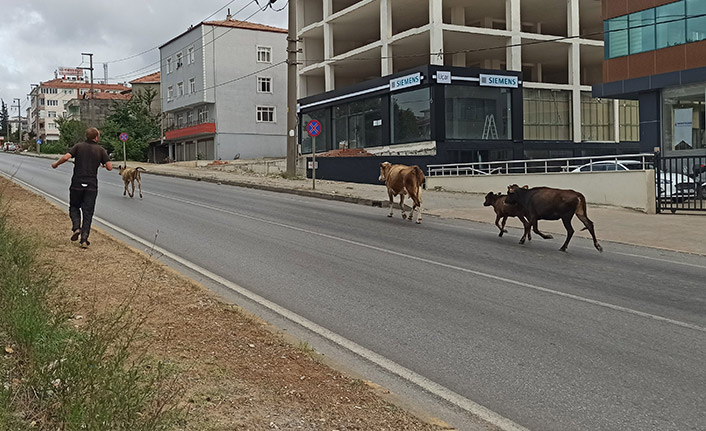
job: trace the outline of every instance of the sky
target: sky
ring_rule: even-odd
[[[287,27],[287,0],[276,0],[271,7],[261,11],[258,5],[266,6],[267,0],[63,0],[0,0],[0,98],[4,100],[12,117],[17,117],[15,97],[20,99],[22,115],[25,116],[29,101],[30,84],[54,79],[54,71],[61,67],[89,67],[89,57],[80,53],[93,53],[94,81],[105,79],[103,63],[108,63],[108,83],[126,82],[159,70],[159,46],[187,30],[190,25],[196,25],[202,21],[224,20],[229,7],[234,19],[251,21],[283,28]]]

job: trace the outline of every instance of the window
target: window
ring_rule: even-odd
[[[604,25],[605,37],[605,57],[609,59],[618,57],[628,55],[628,16],[622,16],[605,21]]]
[[[40,105],[44,106],[45,104],[45,100],[44,98],[40,98]]]
[[[613,100],[604,100],[593,98],[590,92],[581,92],[581,121],[582,141],[591,141],[595,142],[614,141],[614,104]]]
[[[208,109],[205,107],[202,107],[198,108],[198,119],[199,123],[204,123],[208,121]]]
[[[169,86],[168,89],[167,99],[168,101],[172,101],[174,96],[174,90],[173,86]]]
[[[430,139],[430,91],[428,87],[416,90],[391,94],[390,98],[392,142],[394,144],[425,141]]]
[[[271,55],[271,47],[258,46],[257,49],[257,62],[266,63],[270,63],[272,62]]]
[[[634,54],[655,50],[655,13],[654,9],[649,9],[644,11],[633,13],[628,16],[629,34],[629,53]]]
[[[56,100],[47,100],[47,106],[58,106],[58,101]]]
[[[189,81],[189,94],[192,94],[196,92],[195,82],[195,78],[190,78]]]
[[[266,122],[275,123],[275,107],[257,106],[257,122]]]
[[[260,93],[272,93],[271,82],[271,78],[269,77],[258,77],[257,80],[257,92]]]
[[[187,53],[187,64],[193,64],[195,61],[195,56],[194,47],[192,46],[193,47],[189,47]]]
[[[187,126],[188,125],[192,125],[193,123],[193,110],[189,110],[186,115]]]
[[[506,89],[456,85],[444,86],[446,94],[445,110],[446,116],[446,139],[492,139],[504,140],[512,138],[511,127],[511,92]]]
[[[176,119],[177,127],[181,128],[182,127],[184,126],[184,117],[183,113],[179,113],[178,115],[177,113]]]
[[[53,122],[49,122],[48,125],[48,129],[52,129],[52,130],[57,128],[55,123]]]
[[[172,72],[172,58],[170,57],[166,59],[166,73],[168,74]]]
[[[53,118],[57,117],[56,116],[56,111],[48,111],[48,117]]]
[[[180,97],[184,95],[184,84],[183,82],[179,82],[177,85],[177,96]]]
[[[523,108],[524,136],[525,140],[571,140],[571,109],[572,95],[571,91],[559,91],[544,89],[537,89],[523,88]]]
[[[72,89],[64,89],[63,92],[63,94],[68,95],[72,95],[74,94],[74,90]]]
[[[658,49],[686,43],[685,42],[685,2],[682,0],[677,2],[664,5],[656,8],[656,48]]]
[[[687,24],[687,42],[692,42],[704,40],[706,39],[706,2],[702,0],[687,0],[686,4]]]
[[[182,54],[181,52],[176,54],[176,69],[178,70],[183,65],[182,62]]]
[[[333,127],[334,145],[338,148],[358,148],[382,146],[382,104],[380,96],[359,101],[351,102],[333,107]]]

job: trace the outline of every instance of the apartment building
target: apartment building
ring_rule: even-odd
[[[229,14],[225,20],[204,22],[189,29],[160,47],[161,71],[161,105],[167,118],[164,139],[158,143],[154,143],[150,153],[159,161],[166,159],[174,160],[221,159],[271,157],[284,157],[286,153],[286,30],[265,25],[235,20]]]
[[[658,147],[664,155],[687,156],[706,156],[706,0],[654,0],[637,2],[624,0],[603,0],[603,15],[606,34],[603,73],[603,83],[592,86],[595,97],[639,100],[640,112],[641,151],[651,151]]]
[[[60,117],[68,116],[67,106],[73,99],[90,99],[91,84],[81,79],[62,77],[32,85],[32,89],[30,93],[30,127],[35,136],[46,142],[59,141],[59,130],[55,120]],[[93,83],[94,99],[121,98],[121,93],[131,89],[127,86],[119,84],[107,84]],[[98,126],[105,113],[98,113],[100,102],[90,103],[92,110],[88,110],[89,101],[85,107],[81,118],[89,124]]]
[[[297,9],[297,33],[300,43],[298,90],[302,126],[315,117],[325,126],[317,141],[317,152],[347,147],[360,147],[377,154],[434,155],[418,163],[468,162],[525,158],[557,157],[634,152],[638,149],[639,132],[638,103],[633,100],[608,100],[591,97],[592,85],[601,83],[604,46],[601,2],[593,0],[289,0]],[[301,152],[311,153],[311,140],[304,129],[300,129]],[[414,85],[399,87],[400,80]]]

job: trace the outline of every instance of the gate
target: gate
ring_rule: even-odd
[[[655,169],[657,185],[656,189],[657,213],[669,210],[673,213],[677,211],[706,211],[706,156],[663,156],[656,153],[655,160]]]

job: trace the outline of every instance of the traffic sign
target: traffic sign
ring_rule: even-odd
[[[119,139],[124,142],[128,140],[128,134],[126,133],[122,133],[119,135]]]
[[[317,136],[321,133],[322,129],[321,123],[316,120],[311,120],[307,125],[307,130],[308,134],[312,137],[316,137]]]
[[[41,145],[42,144],[42,140],[41,139],[37,139],[36,142],[37,145]]]

